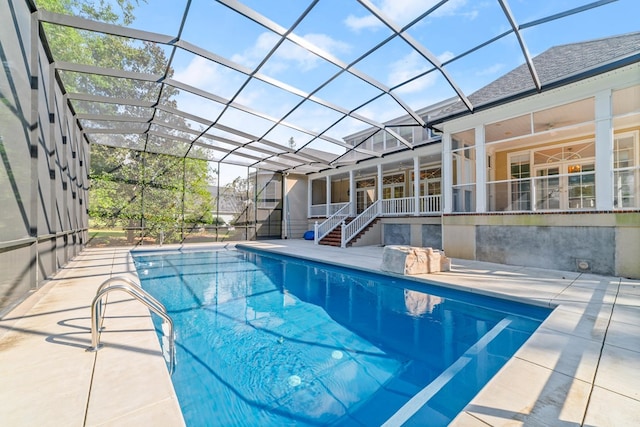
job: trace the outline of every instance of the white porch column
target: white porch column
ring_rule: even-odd
[[[442,135],[442,175],[441,204],[443,213],[452,213],[452,169],[451,146],[451,134],[447,132]]]
[[[307,179],[307,197],[308,203],[307,214],[307,218],[311,218],[311,207],[313,203],[312,184],[312,179],[308,178],[310,179]]]
[[[349,211],[349,217],[356,217],[356,190],[355,175],[352,169],[349,173],[349,202],[350,206]]]
[[[487,169],[486,149],[484,139],[484,129],[483,125],[475,127],[475,145],[476,157],[475,161],[476,173],[476,207],[475,211],[478,213],[486,212],[486,191]]]
[[[414,166],[413,170],[414,182],[413,181],[414,189],[414,216],[419,216],[420,214],[420,166],[419,157],[415,156],[413,159]],[[426,193],[426,187],[425,190]]]
[[[611,98],[611,90],[604,90],[596,94],[595,99],[595,173],[596,210],[612,210],[614,201],[613,186],[613,128]]]
[[[331,178],[332,177],[328,176],[324,179],[326,179],[326,216],[327,218],[331,216]]]
[[[377,167],[377,188],[376,201],[378,200],[382,200],[383,182],[383,173],[382,164],[378,164]],[[378,213],[382,213],[382,207],[380,203],[378,206]]]

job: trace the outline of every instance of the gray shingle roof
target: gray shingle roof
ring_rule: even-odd
[[[620,65],[621,60],[628,59],[627,63],[640,61],[640,31],[623,35],[552,47],[544,52],[533,58],[534,66],[538,74],[543,90],[601,73]],[[475,92],[468,97],[473,106],[475,111],[484,106],[485,108],[518,97],[522,97],[536,93],[535,86],[526,63],[522,65]],[[456,102],[431,121],[440,123],[459,115],[469,113],[462,102]]]

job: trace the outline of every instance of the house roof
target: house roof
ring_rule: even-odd
[[[533,64],[538,74],[541,84],[540,92],[564,85],[633,63],[640,62],[640,31],[623,35],[555,46],[533,58]],[[471,114],[476,111],[507,103],[517,99],[539,93],[536,89],[527,64],[523,64],[470,95],[469,100],[475,106],[474,111],[469,111],[461,101],[455,102],[430,121],[429,125],[433,126],[461,116]]]

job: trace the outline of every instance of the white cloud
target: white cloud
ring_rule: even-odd
[[[382,27],[382,23],[374,15],[370,15],[359,17],[353,15],[349,15],[345,20],[345,24],[352,30],[357,32],[363,29],[376,29]]]
[[[335,56],[339,56],[339,54],[343,53],[347,53],[351,50],[351,46],[344,42],[332,39],[331,37],[325,34],[318,34],[312,33],[304,36],[304,38],[307,41],[318,47],[324,51]]]
[[[269,73],[273,75],[288,69],[292,64],[301,71],[308,71],[314,69],[322,59],[294,43],[290,42],[285,42],[277,50],[274,57],[269,61],[267,65]],[[261,61],[268,52],[278,41],[280,37],[274,33],[266,32],[260,35],[252,47],[241,53],[234,55],[231,59],[236,62],[249,67],[254,67]],[[346,43],[333,39],[325,34],[311,33],[304,36],[303,39],[324,51],[335,56],[349,51],[351,47]]]
[[[235,54],[231,58],[232,61],[251,68],[256,66],[277,42],[280,37],[275,34],[270,32],[266,32],[259,35],[254,44],[243,52]]]
[[[481,76],[490,76],[498,74],[499,72],[505,68],[505,65],[501,63],[497,63],[493,65],[477,72],[476,75]]]
[[[406,81],[413,77],[434,67],[427,61],[416,51],[413,51],[399,60],[389,65],[390,71],[387,81],[390,87]],[[440,72],[435,71],[401,87],[396,90],[397,93],[411,93],[424,90],[434,85]],[[453,53],[447,51],[437,57],[442,63],[454,57]]]
[[[406,25],[418,16],[437,4],[439,0],[382,0],[376,5],[383,14],[399,25]],[[376,29],[383,26],[382,22],[372,15],[368,14],[364,16],[358,16],[350,15],[346,18],[345,23],[347,27],[354,31],[359,31],[363,29]],[[452,16],[458,14],[460,9],[466,5],[467,0],[450,0],[430,15],[432,17]],[[478,12],[472,12],[465,15],[472,19],[476,17]]]
[[[215,63],[197,55],[184,69],[177,69],[174,75],[174,79],[187,84],[212,92],[217,93],[217,89],[223,85],[226,79],[223,70]]]

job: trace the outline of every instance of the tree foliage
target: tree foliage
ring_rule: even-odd
[[[93,221],[103,225],[140,226],[159,233],[161,229],[168,239],[184,227],[193,224],[209,224],[213,222],[207,161],[184,157],[184,146],[169,135],[160,138],[141,134],[138,129],[128,134],[114,134],[100,135],[106,145],[92,144],[90,166],[89,214]],[[45,31],[55,60],[157,75],[173,75],[173,69],[167,69],[168,60],[163,46],[105,34],[50,24],[45,24]],[[61,77],[67,91],[98,95],[119,99],[143,99],[176,108],[177,89],[157,82],[145,82],[102,75],[61,71]],[[128,25],[135,21],[136,0],[37,0],[38,7],[59,13],[71,14],[106,23]],[[155,114],[154,110],[114,102],[106,103],[85,101],[73,103],[77,113],[112,115],[125,115],[149,119]],[[189,125],[180,116],[170,115],[162,118],[168,125],[188,129]],[[90,126],[108,128],[115,125],[107,121],[94,121]],[[190,138],[185,132],[175,131],[171,134],[176,137]],[[118,126],[136,126],[125,123]]]

